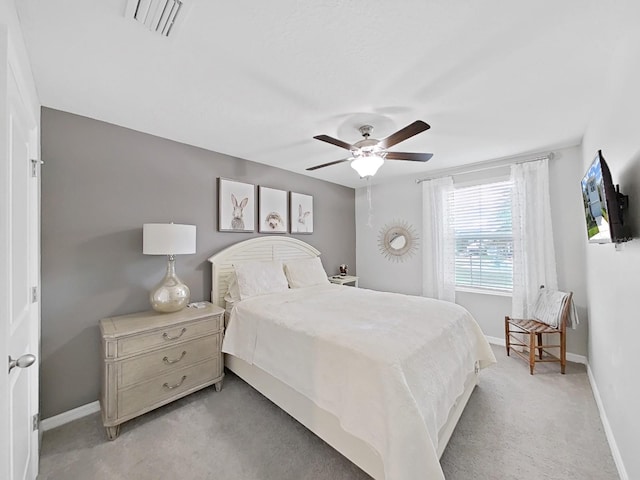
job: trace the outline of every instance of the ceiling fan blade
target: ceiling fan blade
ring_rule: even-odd
[[[418,153],[396,152],[387,152],[385,159],[394,160],[403,160],[414,161],[425,162],[429,160],[433,157],[433,153]]]
[[[353,148],[351,144],[345,142],[327,135],[317,135],[319,136],[315,136],[312,138],[316,139],[332,144],[345,149],[350,150]]]
[[[418,120],[398,131],[392,134],[386,138],[380,141],[379,145],[384,148],[388,148],[401,142],[417,134],[427,130],[431,127],[428,124],[420,120]]]
[[[329,166],[330,166],[341,163],[351,160],[351,158],[347,158],[349,159],[344,159],[327,163],[308,168],[305,170],[310,171],[311,171]]]

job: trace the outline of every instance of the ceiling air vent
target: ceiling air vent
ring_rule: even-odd
[[[151,31],[162,35],[168,37],[174,29],[174,27],[184,9],[184,0],[129,0],[125,14],[127,18],[132,18],[144,25]]]

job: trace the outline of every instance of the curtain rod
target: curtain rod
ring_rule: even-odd
[[[498,168],[514,164],[521,164],[544,159],[551,160],[555,157],[554,151],[546,154],[528,158],[524,156],[518,157],[512,157],[484,162],[476,162],[465,166],[453,167],[445,169],[436,170],[432,175],[422,178],[416,179],[416,183],[419,184],[425,181],[443,177],[471,173]]]

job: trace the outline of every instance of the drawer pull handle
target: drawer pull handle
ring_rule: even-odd
[[[176,359],[170,360],[166,355],[163,359],[163,362],[168,365],[176,363],[182,360],[185,356],[187,352],[185,351],[183,351],[180,357]]]
[[[169,390],[171,390],[180,387],[186,379],[187,377],[185,374],[180,381],[180,382],[172,386],[168,385],[168,383],[164,383],[163,386],[165,388]]]
[[[167,332],[163,333],[163,338],[166,340],[176,340],[182,337],[183,335],[187,330],[186,328],[182,328],[180,334],[174,337],[169,336]]]

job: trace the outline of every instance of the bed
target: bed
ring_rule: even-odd
[[[468,312],[455,304],[429,299],[328,284],[284,291],[243,300],[232,306],[224,299],[235,267],[252,262],[280,261],[284,263],[319,257],[320,252],[311,245],[292,237],[259,237],[238,243],[212,256],[212,302],[226,309],[227,329],[223,346],[225,366],[292,416],[375,479],[444,478],[438,461],[478,381],[478,371],[496,361],[492,351]],[[409,323],[409,317],[419,315],[429,320]]]

